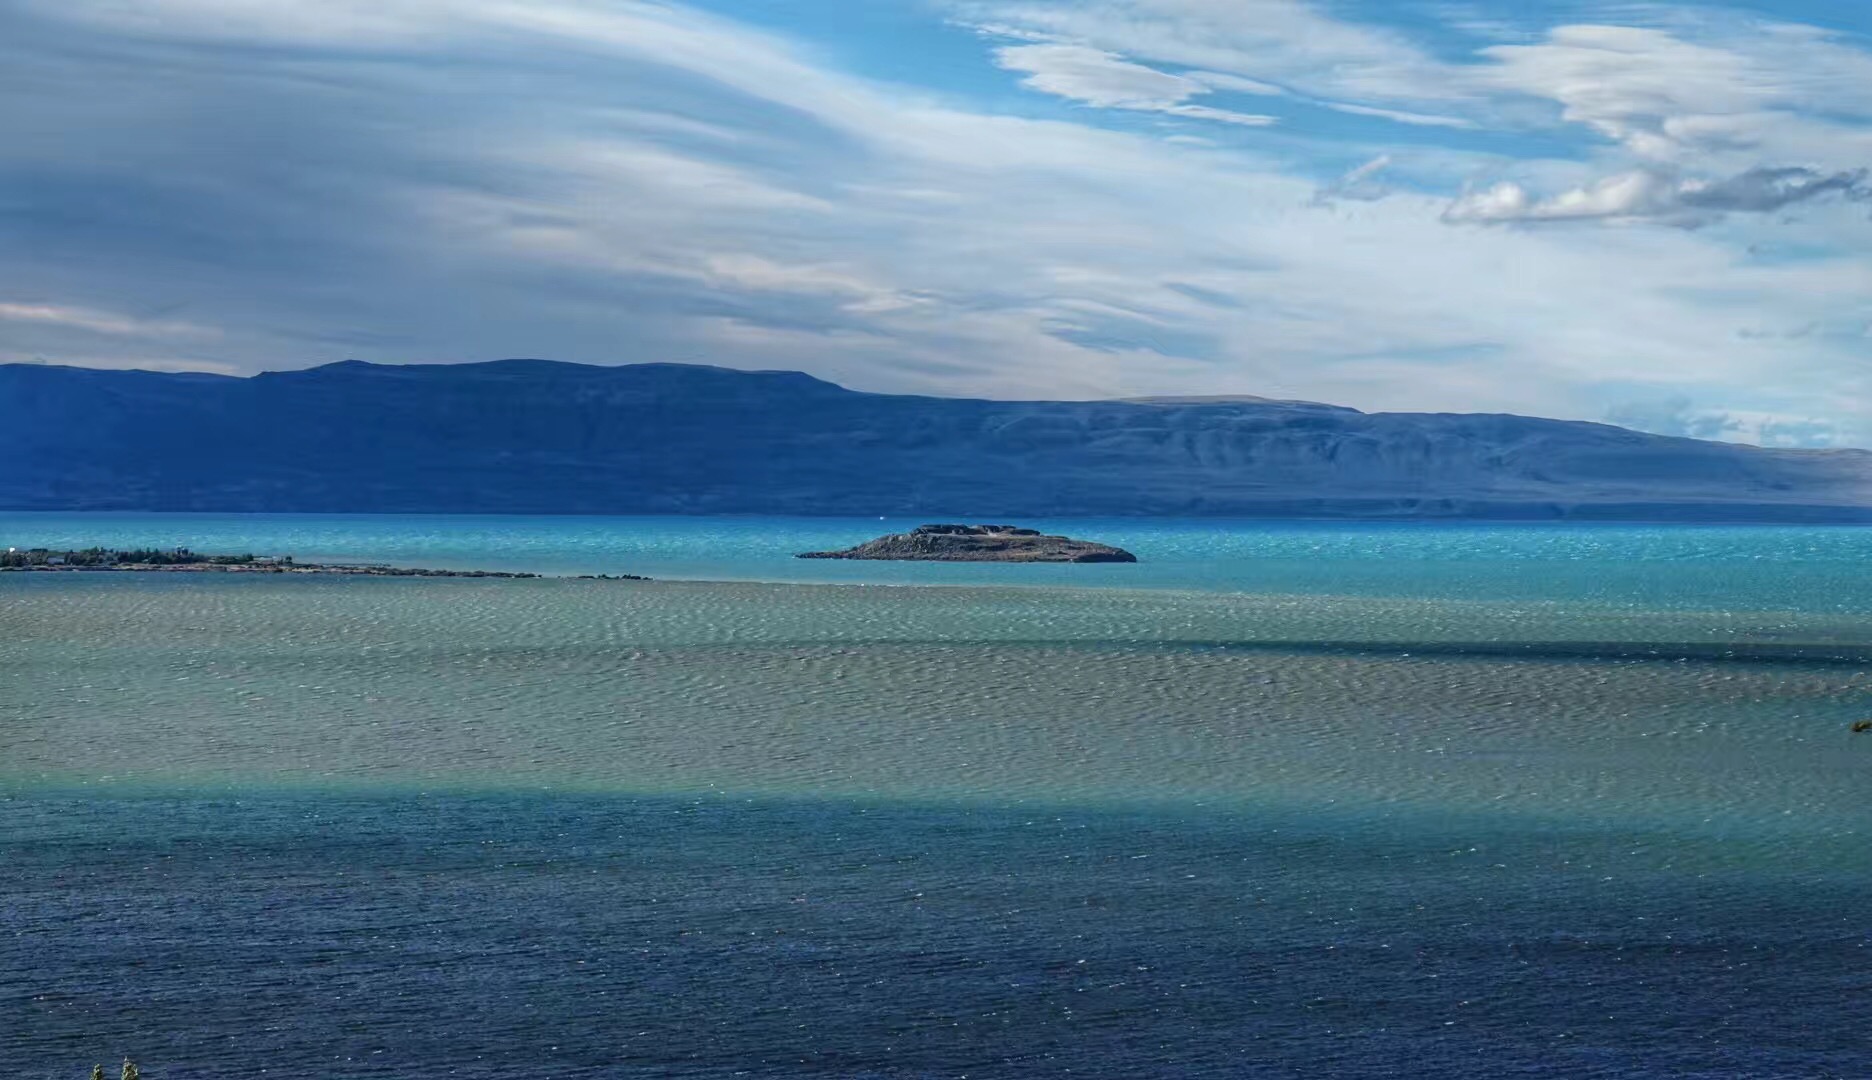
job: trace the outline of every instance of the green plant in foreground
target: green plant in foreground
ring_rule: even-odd
[[[130,1059],[126,1058],[121,1071],[120,1080],[140,1080],[140,1070]],[[90,1075],[90,1080],[105,1080],[105,1074],[102,1065],[94,1065]]]

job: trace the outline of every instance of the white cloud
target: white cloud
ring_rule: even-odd
[[[1561,25],[1522,43],[1484,45],[1467,63],[1437,58],[1394,33],[1376,31],[1294,0],[1094,0],[1070,4],[1044,0],[983,0],[960,8],[1004,33],[1015,32],[1054,43],[1021,47],[1097,57],[1114,81],[1119,71],[1156,78],[1154,106],[1189,96],[1197,76],[1160,71],[1145,64],[1185,65],[1288,93],[1291,99],[1341,112],[1427,128],[1521,131],[1546,125],[1592,133],[1616,148],[1598,156],[1598,175],[1558,191],[1540,192],[1521,180],[1506,180],[1459,198],[1446,213],[1446,221],[1638,221],[1699,225],[1725,213],[1771,211],[1825,194],[1852,195],[1864,189],[1854,174],[1872,161],[1872,55],[1858,43],[1814,27],[1703,17],[1675,8],[1661,25]],[[1093,104],[1137,107],[1064,84],[1054,90]]]
[[[1840,426],[1831,420],[1813,416],[1789,415],[1760,411],[1694,407],[1690,398],[1680,395],[1658,400],[1626,403],[1609,409],[1604,419],[1614,424],[1656,434],[1747,443],[1772,447],[1822,449],[1840,446]]]
[[[1249,127],[1266,127],[1279,123],[1278,118],[1262,114],[1252,114],[1198,105],[1186,105],[1169,106],[1159,111],[1172,115],[1209,120]]]
[[[22,0],[22,5],[120,33],[158,38],[242,42],[263,42],[305,46],[345,45],[375,47],[421,44],[431,35],[444,8],[427,0],[322,0],[317,4],[280,3],[275,0],[78,0]]]
[[[1470,118],[1380,104],[1398,100],[1447,102],[1463,83],[1460,70],[1432,61],[1400,41],[1327,18],[1291,0],[1251,0],[1246,9],[1194,0],[1106,0],[1076,7],[1029,3],[972,6],[971,11],[993,10],[1012,22],[979,23],[980,32],[1028,42],[995,50],[1001,67],[1028,73],[1023,85],[1093,106],[1167,112],[1256,126],[1276,123],[1274,116],[1235,113],[1182,104],[1194,96],[1219,90],[1292,99],[1301,103],[1412,126],[1463,129],[1477,126]],[[1137,62],[1131,56],[1179,66],[1206,64],[1175,73]],[[1372,101],[1340,100],[1341,95],[1368,96]]]
[[[1299,0],[1073,0],[960,0],[956,6],[962,16],[986,30],[1009,30],[1045,40],[1082,45],[1128,57],[1215,72],[1325,98],[1356,103],[1448,101],[1462,96],[1447,67],[1398,34],[1332,17]]]
[[[1072,45],[1045,44],[1004,47],[995,51],[998,64],[1007,69],[1029,73],[1023,82],[1027,87],[1097,106],[1118,106],[1132,108],[1164,108],[1208,91],[1196,81],[1121,60],[1109,52]]]
[[[1198,70],[1185,73],[1187,77],[1210,89],[1225,90],[1259,96],[1285,96],[1288,92],[1280,87],[1272,84],[1225,73]]]
[[[1446,221],[1463,223],[1552,222],[1588,220],[1634,221],[1647,219],[1691,227],[1707,224],[1726,213],[1768,213],[1833,194],[1853,202],[1872,199],[1865,169],[1826,175],[1803,167],[1759,168],[1718,180],[1676,178],[1660,171],[1638,170],[1613,175],[1541,200],[1520,184],[1508,180],[1460,196],[1443,212]]]
[[[1648,216],[1671,223],[1699,223],[1724,212],[1767,212],[1830,193],[1853,197],[1864,192],[1863,171],[1872,153],[1872,55],[1815,28],[1774,24],[1686,26],[1678,32],[1654,27],[1579,25],[1556,27],[1539,42],[1486,47],[1476,81],[1485,88],[1552,101],[1564,122],[1584,126],[1615,144],[1626,167],[1574,189],[1541,198],[1511,182],[1458,201],[1449,214],[1450,220],[1629,220]],[[1704,41],[1682,36],[1702,28]]]
[[[115,336],[184,337],[214,337],[217,333],[214,329],[186,322],[156,319],[144,319],[85,307],[42,303],[0,302],[0,321],[41,324]]]
[[[1175,75],[1121,59],[1110,53],[1082,46],[1059,44],[1029,44],[995,49],[996,62],[1005,69],[1027,73],[1022,82],[1028,88],[1096,106],[1158,112],[1253,126],[1265,126],[1277,122],[1273,117],[1187,104],[1188,99],[1211,92],[1213,86],[1195,77]]]
[[[1750,24],[1698,42],[1651,27],[1580,25],[1556,27],[1539,43],[1491,46],[1481,51],[1490,62],[1478,76],[1483,86],[1557,102],[1566,121],[1588,126],[1645,161],[1678,166],[1712,155],[1798,150],[1827,162],[1829,125],[1817,116],[1872,118],[1872,55],[1811,27]]]
[[[1559,103],[1566,121],[1587,125],[1642,157],[1675,163],[1696,143],[1674,124],[1698,116],[1732,116],[1761,109],[1776,99],[1773,87],[1756,78],[1745,58],[1731,51],[1684,42],[1663,31],[1646,28],[1590,25],[1556,27],[1545,42],[1531,45],[1497,45],[1482,50],[1493,62],[1482,78],[1504,90],[1529,94]]]
[[[1325,102],[1326,107],[1348,114],[1380,118],[1414,126],[1471,129],[1477,126],[1473,121],[1461,118],[1419,113],[1346,103]]]
[[[1384,198],[1392,193],[1391,189],[1378,179],[1379,175],[1391,166],[1394,160],[1390,154],[1382,154],[1351,170],[1332,183],[1321,187],[1314,198],[1317,203],[1329,203],[1335,200],[1374,201]]]
[[[1538,199],[1517,183],[1504,180],[1483,190],[1465,194],[1445,209],[1445,220],[1456,222],[1560,221],[1592,219],[1616,219],[1658,214],[1667,211],[1674,203],[1675,185],[1654,173],[1636,171],[1600,179],[1589,186],[1575,188],[1545,200]]]
[[[1252,150],[1108,129],[1083,109],[1069,122],[990,113],[937,94],[844,75],[778,36],[679,6],[561,0],[341,5],[315,29],[233,0],[155,0],[163,20],[136,19],[134,5],[62,0],[53,19],[85,19],[84,34],[120,33],[113,56],[156,87],[172,56],[138,64],[135,42],[265,41],[270,49],[198,51],[189,75],[203,97],[151,103],[127,132],[108,98],[61,137],[73,161],[107,174],[128,207],[150,192],[205,191],[192,226],[230,246],[306,215],[336,248],[331,266],[272,264],[258,276],[181,245],[76,235],[65,268],[0,250],[0,296],[79,297],[61,309],[148,311],[181,286],[227,334],[204,360],[252,369],[352,355],[381,360],[537,355],[596,361],[676,359],[811,370],[864,388],[1034,397],[1243,392],[1389,408],[1509,410],[1597,418],[1617,399],[1682,392],[1781,417],[1833,419],[1843,441],[1872,441],[1872,417],[1850,413],[1864,340],[1746,338],[1743,327],[1863,324],[1872,287],[1872,224],[1849,206],[1846,163],[1773,174],[1718,129],[1756,121],[1673,96],[1648,113],[1606,100],[1590,107],[1666,134],[1695,153],[1669,166],[1615,141],[1590,163],[1519,163],[1449,216],[1483,222],[1533,214],[1642,221],[1804,199],[1816,238],[1848,252],[1828,261],[1752,259],[1746,248],[1767,222],[1738,216],[1721,229],[1450,229],[1443,220],[1454,185],[1426,194],[1423,145],[1332,144],[1329,159],[1279,131],[1258,134]],[[1034,40],[1005,46],[1048,93],[1098,106],[1190,115],[1211,94],[1291,89],[1291,99],[1482,120],[1503,100],[1576,93],[1562,85],[1512,89],[1482,66],[1438,62],[1392,35],[1339,23],[1299,4],[1204,1],[992,5]],[[332,109],[333,93],[348,111],[290,172],[230,172],[255,151],[249,135]],[[12,320],[46,336],[32,350],[75,357],[93,353],[78,323]],[[1436,148],[1438,177],[1481,168],[1481,154]],[[1322,190],[1318,160],[1355,160],[1367,161]],[[0,195],[18,141],[0,115]],[[255,207],[237,227],[214,218],[232,194]],[[143,137],[162,144],[161,172],[139,155]],[[385,44],[453,61],[403,63]],[[202,99],[220,103],[214,124],[200,124]],[[336,327],[342,345],[306,344]],[[366,192],[333,208],[318,199]]]

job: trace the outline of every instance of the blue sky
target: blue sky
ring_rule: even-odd
[[[1834,2],[1513,2],[1502,0],[844,0],[322,0],[6,0],[0,17],[0,360],[244,373],[347,359],[431,362],[534,356],[600,363],[670,360],[806,370],[860,389],[1017,398],[1256,393],[1384,409],[1524,412],[1778,445],[1872,445],[1872,4]]]

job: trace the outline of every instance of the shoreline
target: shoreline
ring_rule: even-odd
[[[510,570],[448,569],[397,566],[386,563],[297,563],[290,555],[274,556],[207,554],[184,548],[161,550],[148,548],[116,549],[93,547],[84,549],[10,548],[0,554],[0,573],[209,573],[230,574],[501,579],[542,579],[551,576],[538,571]],[[581,580],[650,581],[647,577],[631,574],[594,573],[574,576]]]
[[[196,563],[192,564],[156,564],[0,566],[0,573],[220,573],[285,575],[289,574],[349,576],[538,579],[549,576],[540,573],[519,571],[453,570],[399,567],[383,565],[318,564],[270,565]],[[593,579],[604,577],[614,580],[649,580],[631,575],[585,575]]]

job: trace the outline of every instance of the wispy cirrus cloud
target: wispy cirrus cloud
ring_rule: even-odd
[[[1254,0],[1246,5],[1192,0],[1096,0],[1073,4],[1044,0],[991,0],[961,6],[993,31],[1049,40],[1060,50],[1098,50],[1103,63],[1148,71],[1161,80],[1187,80],[1173,65],[1197,65],[1278,87],[1293,101],[1408,126],[1514,133],[1581,131],[1611,144],[1617,152],[1597,154],[1598,174],[1566,188],[1543,192],[1532,182],[1506,178],[1462,193],[1443,215],[1451,223],[1658,221],[1669,224],[1703,224],[1722,214],[1770,213],[1828,195],[1856,198],[1864,192],[1863,170],[1872,159],[1872,53],[1840,32],[1766,20],[1696,19],[1693,9],[1653,5],[1646,11],[1663,25],[1562,24],[1529,42],[1483,44],[1464,55],[1436,55],[1396,35],[1338,19],[1298,0]],[[1072,97],[1071,88],[1029,79],[1031,87]],[[1080,95],[1088,104],[1115,104]]]
[[[1394,190],[1380,179],[1381,174],[1394,163],[1390,154],[1381,154],[1376,157],[1350,170],[1332,182],[1322,186],[1315,193],[1316,204],[1329,204],[1337,200],[1376,201],[1393,194]]]
[[[114,336],[179,337],[200,338],[218,336],[215,329],[187,322],[155,318],[141,318],[90,308],[56,304],[0,301],[0,322],[29,323]]]
[[[1160,113],[1253,126],[1267,126],[1277,122],[1275,117],[1190,104],[1190,99],[1213,92],[1218,86],[1201,75],[1175,75],[1121,59],[1114,54],[1083,46],[1062,44],[1028,44],[995,49],[996,62],[1005,69],[1025,73],[1024,86],[1094,106]]]
[[[1441,102],[1459,100],[1464,93],[1443,62],[1404,35],[1378,25],[1337,18],[1300,0],[964,0],[954,5],[958,17],[989,32],[1012,32],[1049,41],[1077,43],[1145,61],[1224,73],[1322,99],[1377,105],[1399,102]]]
[[[1554,27],[1540,42],[1486,46],[1473,84],[1482,89],[1525,95],[1557,105],[1563,123],[1584,125],[1646,162],[1683,165],[1710,156],[1799,153],[1825,162],[1864,154],[1867,133],[1839,128],[1840,119],[1872,120],[1872,54],[1837,32],[1765,20],[1693,22],[1683,18],[1675,29],[1640,26],[1570,25]],[[1843,130],[1848,136],[1843,145],[1827,145]]]
[[[1685,397],[1702,413],[1829,423],[1835,442],[1872,442],[1861,338],[1759,334],[1760,328],[1865,325],[1872,285],[1858,111],[1854,42],[1833,32],[1748,34],[1687,16],[1625,35],[1537,26],[1515,45],[1401,29],[1376,4],[1323,7],[1284,0],[1008,0],[949,9],[976,30],[976,69],[898,58],[891,81],[855,74],[835,59],[872,45],[843,39],[833,48],[737,17],[736,0],[712,8],[628,0],[344,0],[307,12],[257,0],[25,0],[0,12],[0,95],[41,105],[0,112],[0,297],[37,315],[0,315],[6,355],[124,358],[251,371],[337,359],[448,360],[523,354],[602,362],[680,360],[805,369],[867,389],[1033,397],[1239,392],[1390,408],[1507,410],[1598,419],[1625,402]],[[1718,438],[1784,438],[1753,421],[1710,429]],[[1795,71],[1799,40],[1813,46],[1814,70]]]

